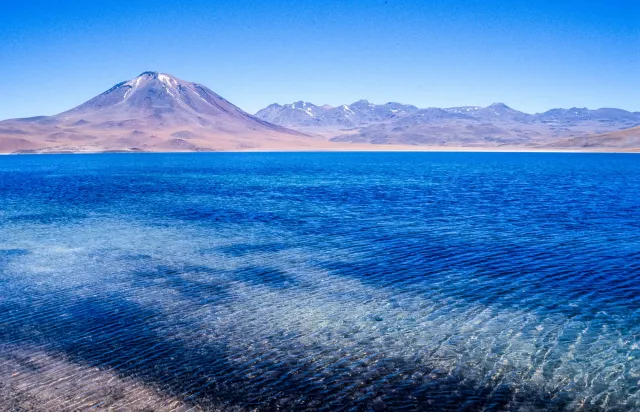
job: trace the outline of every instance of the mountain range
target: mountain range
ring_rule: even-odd
[[[172,75],[156,72],[144,72],[134,79],[116,84],[101,94],[70,110],[54,115],[0,121],[0,153],[15,153],[138,151],[334,150],[432,150],[436,148],[506,150],[555,150],[575,149],[640,151],[640,113],[610,108],[591,110],[585,108],[553,109],[543,113],[527,114],[497,102],[487,107],[469,106],[446,108],[424,108],[398,103],[374,104],[366,100],[334,107],[327,105],[320,106],[301,101],[286,105],[272,104],[252,115],[242,110],[201,84],[182,80]]]
[[[593,147],[611,147],[626,149],[639,147],[635,138],[637,131],[634,127],[640,125],[640,113],[611,108],[592,110],[586,108],[554,109],[541,113],[530,114],[513,109],[503,103],[495,103],[486,107],[468,106],[445,108],[422,108],[393,102],[379,105],[363,99],[351,104],[333,107],[326,105],[320,106],[301,101],[286,105],[272,104],[256,113],[256,117],[272,123],[312,133],[318,133],[329,137],[331,141],[370,144],[386,144],[493,147],[499,146],[556,147],[578,148]],[[628,138],[607,139],[607,133],[630,130],[620,135]]]

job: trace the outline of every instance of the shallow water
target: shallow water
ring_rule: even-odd
[[[0,410],[191,410],[639,410],[640,402],[640,156],[613,154],[494,154],[449,153],[293,154],[142,154],[6,156],[0,160]]]

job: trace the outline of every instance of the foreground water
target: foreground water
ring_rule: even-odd
[[[638,410],[640,404],[640,158],[634,155],[421,153],[319,154],[144,154],[21,156],[0,158],[0,410],[217,410],[388,410]]]

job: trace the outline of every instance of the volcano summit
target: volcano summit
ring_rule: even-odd
[[[171,75],[155,72],[144,72],[133,80],[122,82],[90,100],[68,111],[55,115],[0,121],[0,152],[70,152],[133,151],[197,151],[240,150],[297,146],[302,148],[314,141],[303,134],[259,119],[243,111],[203,85],[181,80]]]

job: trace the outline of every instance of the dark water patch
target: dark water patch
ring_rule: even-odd
[[[68,224],[82,219],[86,219],[87,215],[83,214],[46,212],[47,213],[36,213],[22,214],[9,216],[6,220],[11,223],[34,224],[50,225],[57,224]]]
[[[28,254],[30,250],[24,249],[0,249],[0,259],[9,259],[18,256],[23,256]]]
[[[220,304],[231,299],[227,285],[226,273],[221,270],[217,270],[204,266],[168,266],[149,262],[143,266],[145,267],[128,272],[135,288],[163,288],[179,292],[182,297],[194,300],[199,304]]]
[[[507,307],[521,304],[525,298],[539,297],[538,301],[532,300],[526,305],[532,310],[547,312],[555,308],[558,301],[574,301],[588,298],[590,311],[600,311],[609,306],[617,309],[621,305],[633,311],[640,309],[640,258],[637,252],[616,251],[616,256],[611,256],[611,250],[599,244],[540,246],[536,244],[521,246],[512,243],[515,239],[508,243],[479,242],[477,238],[473,242],[455,241],[429,233],[418,237],[405,237],[389,238],[385,235],[378,234],[369,241],[389,246],[384,253],[374,250],[351,262],[328,260],[316,263],[329,270],[351,276],[373,285],[430,293],[435,288],[469,301],[479,302],[486,305],[503,305]],[[626,297],[610,301],[612,288],[616,290],[616,295]],[[477,285],[472,288],[466,286],[471,278]],[[353,243],[358,242],[356,234],[348,236]],[[548,296],[555,296],[551,303]],[[570,309],[571,316],[576,309]],[[360,251],[354,247],[354,253]]]
[[[216,249],[217,250],[232,257],[238,257],[250,255],[256,253],[270,253],[282,251],[292,247],[290,245],[283,243],[266,243],[262,244],[235,244],[222,246]]]
[[[120,255],[119,258],[126,261],[140,262],[151,261],[153,260],[153,257],[148,254],[140,253],[138,254],[128,254]]]
[[[271,225],[276,225],[295,224],[296,220],[282,214],[263,211],[250,211],[223,209],[204,208],[189,208],[173,212],[168,216],[183,220],[195,222],[199,224],[223,223],[230,224],[267,223]]]
[[[280,288],[286,288],[300,286],[297,278],[278,269],[263,267],[249,267],[234,271],[234,278],[246,282],[259,286],[266,286]]]

